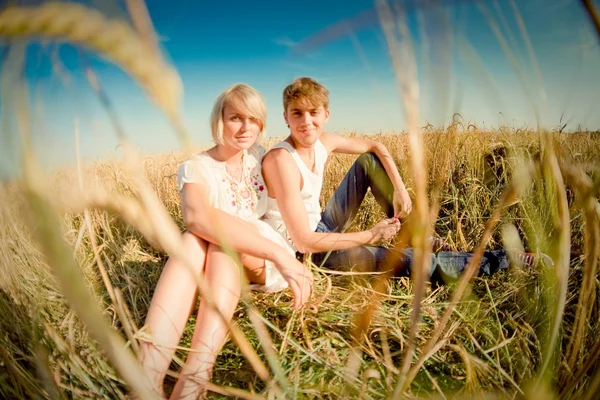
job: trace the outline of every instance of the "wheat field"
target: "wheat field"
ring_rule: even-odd
[[[55,393],[74,398],[124,398],[128,388],[64,298],[28,225],[35,225],[18,183],[2,188],[1,227],[0,312],[2,324],[2,370],[0,390],[5,398],[48,397]],[[352,336],[357,316],[364,312],[374,298],[371,284],[315,269],[315,290],[309,307],[299,315],[292,312],[290,292],[277,294],[251,293],[251,301],[263,316],[294,397],[331,398],[360,395],[366,398],[385,398],[393,391],[410,321],[413,282],[402,277],[387,283],[368,330],[359,341],[361,354],[358,376],[349,382],[345,365],[354,349]],[[427,356],[410,387],[410,396],[462,394],[469,397],[485,393],[495,397],[512,397],[527,392],[539,366],[549,320],[543,293],[546,287],[540,269],[516,269],[504,274],[476,279],[468,295],[461,300],[435,350]],[[519,153],[534,159],[540,155],[535,132],[464,132],[459,127],[425,133],[424,138],[429,182],[440,208],[434,231],[456,250],[472,250],[478,242],[504,187],[511,177]],[[128,337],[116,307],[125,307],[133,332],[142,327],[155,284],[168,255],[113,212],[90,210],[98,250],[114,290],[120,292],[121,305],[112,302],[98,270],[83,213],[61,213],[60,229],[85,278],[86,289],[92,292],[108,322],[124,337]],[[548,382],[552,393],[573,397],[590,396],[598,386],[598,274],[591,277],[594,289],[587,300],[588,317],[576,348],[569,347],[586,272],[586,219],[573,184],[567,184],[571,225],[569,292],[556,355]],[[548,238],[535,236],[554,234],[541,196],[544,188],[534,185],[502,211],[502,223],[516,226],[527,250],[537,251]],[[176,170],[184,154],[167,154],[143,159],[144,171],[153,190],[179,227],[183,229],[176,186]],[[588,170],[593,187],[599,188],[598,155],[600,136],[596,133],[552,134],[561,161]],[[267,388],[232,341],[228,341],[215,366],[214,383],[260,394]],[[422,307],[423,316],[416,342],[417,355],[440,321],[454,287],[427,288]],[[89,165],[84,173],[100,187],[126,196],[135,193],[134,179],[119,162]],[[354,159],[350,156],[334,156],[327,164],[323,198],[327,200]],[[405,135],[376,135],[393,153],[402,174],[408,175],[404,155],[408,145]],[[382,215],[373,198],[368,197],[354,223],[357,229],[369,227]],[[235,321],[260,354],[259,340],[244,306],[240,305]],[[54,187],[67,188],[77,184],[76,174],[66,171],[54,177]],[[182,340],[179,356],[184,356],[195,321],[192,317]],[[494,230],[488,248],[502,247],[502,224]],[[530,226],[535,223],[551,226]]]

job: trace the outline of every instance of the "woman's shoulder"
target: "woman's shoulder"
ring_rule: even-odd
[[[206,181],[215,169],[212,163],[213,159],[205,152],[191,154],[187,159],[180,164],[178,168],[178,178],[180,190],[184,183],[196,183],[202,181]]]
[[[259,145],[255,145],[253,146],[247,150],[247,154],[249,161],[249,165],[253,168],[260,168],[262,164],[262,161],[266,153],[266,152],[265,148]]]
[[[248,155],[249,155],[255,158],[260,161],[265,154],[266,154],[266,150],[263,146],[259,145],[253,145],[252,147],[248,149]]]
[[[201,151],[203,152],[196,153],[189,155],[187,159],[183,161],[180,165],[180,169],[182,168],[196,166],[200,168],[204,166],[206,167],[210,167],[214,164],[215,160],[209,155],[207,151]]]

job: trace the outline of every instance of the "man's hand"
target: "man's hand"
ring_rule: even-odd
[[[368,231],[373,235],[371,239],[368,244],[377,244],[381,242],[387,241],[391,239],[399,232],[401,225],[399,219],[395,218],[388,218],[383,220]]]
[[[299,311],[306,303],[311,294],[313,285],[313,275],[309,269],[295,258],[287,253],[285,253],[285,256],[280,257],[281,260],[274,261],[277,268],[287,282],[294,295],[293,307]]]
[[[400,189],[395,189],[393,193],[393,200],[392,200],[394,215],[395,218],[404,218],[409,215],[412,210],[412,203],[410,197],[405,187]]]

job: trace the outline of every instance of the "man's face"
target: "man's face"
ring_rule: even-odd
[[[305,146],[312,146],[320,136],[323,128],[329,117],[330,111],[322,106],[317,107],[307,102],[291,102],[284,113],[284,117],[290,128],[290,132],[292,136],[296,141]]]

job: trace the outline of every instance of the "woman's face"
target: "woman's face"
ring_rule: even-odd
[[[223,141],[225,146],[231,147],[240,150],[244,150],[250,148],[255,142],[261,130],[260,123],[256,118],[246,115],[234,106],[227,103],[223,111]]]

